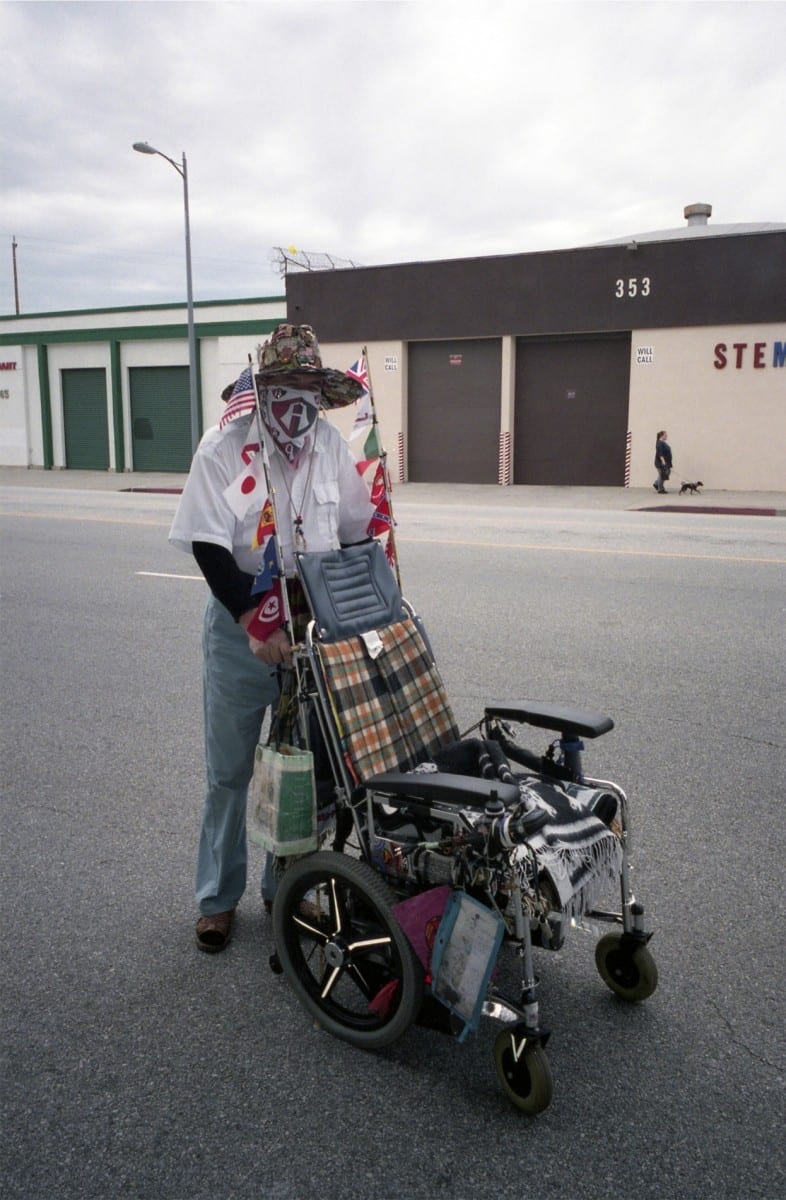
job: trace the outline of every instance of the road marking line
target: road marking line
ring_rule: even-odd
[[[616,549],[605,547],[582,547],[519,543],[502,543],[494,541],[475,541],[451,539],[404,537],[397,535],[397,542],[402,543],[424,544],[563,553],[640,557],[773,565],[786,565],[786,558],[777,558],[671,552],[662,551]],[[128,524],[169,528],[170,522],[125,517],[118,518],[89,515],[79,515],[0,510],[0,516],[15,516],[48,520],[70,520],[117,524]],[[185,576],[182,578],[202,578],[195,576]]]
[[[204,577],[201,575],[191,575],[146,571],[136,571],[135,575],[156,578],[174,579],[185,580],[200,581],[204,582]]]
[[[0,510],[0,516],[7,517],[19,517],[48,520],[65,520],[83,522],[153,526],[169,528],[171,521],[162,521],[149,519],[126,517],[113,517],[88,514],[75,514],[44,512]]]
[[[672,559],[705,560],[738,563],[750,563],[786,565],[786,559],[727,555],[705,554],[642,550],[615,549],[606,547],[583,547],[517,543],[508,543],[427,538],[397,537],[397,542],[445,545],[449,545],[512,550],[543,551],[562,553],[600,554],[620,556],[650,557]]]

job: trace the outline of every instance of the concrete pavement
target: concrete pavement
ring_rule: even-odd
[[[658,496],[652,488],[552,486],[517,485],[509,486],[442,483],[395,483],[394,498],[407,503],[453,504],[472,503],[510,507],[625,511],[630,510],[649,510],[779,516],[786,516],[786,490],[779,492],[730,491],[704,488],[700,494],[679,496],[679,485],[669,488],[666,496]],[[91,491],[177,493],[182,489],[187,475],[181,473],[113,472],[13,467],[2,466],[0,470],[0,486],[14,486]]]
[[[199,638],[205,591],[191,563],[168,546],[165,535],[176,495],[122,493],[122,486],[182,486],[183,479],[16,471],[3,490],[3,564],[3,758],[7,817],[2,826],[4,1123],[0,1168],[7,1200],[340,1200],[360,1200],[498,1200],[530,1189],[542,1200],[664,1200],[665,1194],[697,1200],[768,1200],[786,1193],[779,1087],[783,962],[773,930],[782,927],[780,659],[773,652],[782,625],[783,529],[776,520],[668,520],[624,510],[658,500],[644,491],[403,485],[395,490],[406,539],[406,589],[422,610],[463,729],[490,694],[540,696],[610,711],[617,727],[588,751],[592,772],[621,781],[632,801],[636,894],[645,903],[661,985],[647,1005],[617,1003],[594,970],[592,938],[577,931],[561,952],[536,955],[556,1093],[551,1109],[532,1123],[508,1106],[493,1068],[494,1024],[488,1021],[462,1045],[417,1026],[386,1051],[366,1055],[312,1026],[285,980],[267,968],[274,939],[257,890],[262,856],[256,852],[228,954],[201,955],[194,946],[193,862],[203,787]],[[499,969],[506,992],[516,986],[516,963],[507,954]]]

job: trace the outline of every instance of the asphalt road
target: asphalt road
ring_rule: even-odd
[[[661,986],[643,1006],[625,1006],[607,991],[593,967],[593,938],[577,932],[557,954],[540,953],[541,999],[556,1093],[550,1110],[530,1121],[508,1107],[494,1074],[490,1023],[465,1045],[415,1027],[391,1051],[366,1056],[312,1027],[283,980],[268,970],[272,931],[257,894],[258,858],[229,951],[209,958],[193,944],[192,873],[202,789],[199,625],[205,592],[192,562],[165,543],[175,497],[9,487],[0,490],[2,518],[2,720],[3,1194],[13,1200],[380,1200],[443,1196],[457,1200],[775,1199],[786,1192],[784,1156],[783,755],[786,519],[523,507],[496,503],[494,489],[447,504],[417,497],[397,505],[404,590],[425,617],[460,722],[470,724],[484,699],[525,696],[584,704],[610,712],[616,729],[590,748],[587,769],[623,784],[632,802],[636,893],[648,911]]]

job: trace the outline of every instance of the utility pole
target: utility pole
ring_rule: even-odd
[[[17,243],[14,235],[12,235],[12,249],[13,271],[14,284],[15,310],[16,315],[19,315],[20,310],[19,303],[18,277],[16,252],[17,248]]]

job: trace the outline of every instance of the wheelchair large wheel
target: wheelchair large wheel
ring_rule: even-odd
[[[550,1105],[553,1093],[553,1084],[549,1061],[539,1041],[527,1041],[518,1025],[507,1026],[497,1035],[494,1045],[494,1060],[500,1082],[507,1097],[518,1110],[530,1115],[537,1115]]]
[[[419,961],[392,911],[392,897],[382,878],[367,864],[337,852],[319,852],[296,861],[284,874],[277,889],[273,907],[273,922],[277,953],[283,971],[303,1007],[330,1033],[359,1047],[374,1050],[395,1042],[417,1018],[423,994],[423,972]]]
[[[641,1002],[653,994],[659,981],[657,967],[648,947],[644,943],[630,945],[625,942],[624,935],[616,932],[606,935],[598,941],[595,950],[595,962],[602,979],[615,994],[629,1002]]]

